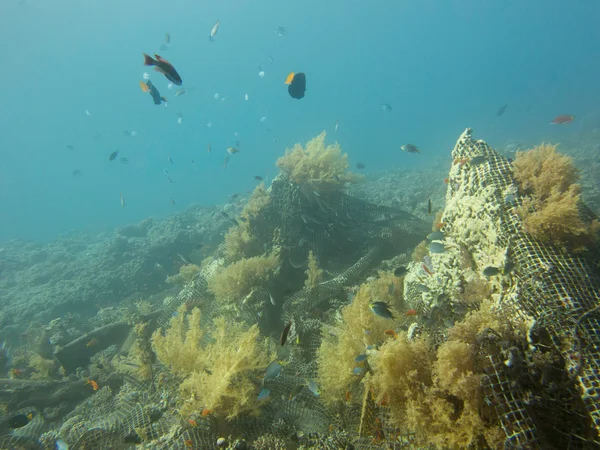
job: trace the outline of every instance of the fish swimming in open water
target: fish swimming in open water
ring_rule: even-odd
[[[301,99],[304,97],[306,89],[306,77],[304,73],[297,73],[291,72],[286,79],[285,84],[288,84],[288,92],[291,97],[297,99]]]
[[[157,88],[153,84],[150,79],[145,82],[140,80],[139,84],[143,92],[149,93],[153,100],[155,105],[159,105],[163,102],[167,103],[167,99],[163,96],[161,96]]]
[[[154,66],[156,71],[163,73],[168,80],[174,84],[180,86],[182,85],[182,80],[180,76],[172,64],[158,55],[156,54],[154,55],[156,59],[154,59],[150,56],[144,53],[144,65],[149,66]]]

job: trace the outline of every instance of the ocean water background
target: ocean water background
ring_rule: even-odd
[[[478,136],[499,147],[508,140],[565,142],[578,136],[587,117],[597,117],[600,94],[600,30],[597,25],[600,3],[592,0],[570,2],[551,0],[484,2],[477,0],[432,1],[376,0],[255,0],[206,1],[176,0],[54,0],[3,0],[0,6],[0,38],[3,43],[0,76],[0,242],[17,237],[43,242],[71,229],[97,231],[182,210],[191,203],[206,205],[225,202],[231,194],[252,190],[255,175],[276,175],[275,159],[296,142],[303,142],[324,130],[349,153],[351,163],[364,162],[368,170],[427,167],[433,157],[446,157],[465,126],[473,127]],[[176,98],[165,77],[142,66],[142,52],[158,53],[173,63],[192,92]],[[290,71],[307,73],[307,96],[300,101],[290,98],[283,82]],[[156,107],[138,84],[145,70],[170,104]],[[549,122],[559,114],[575,114],[574,124],[553,127]],[[223,168],[226,149],[240,139],[241,152],[231,156],[226,173]],[[409,141],[423,149],[422,155],[407,155],[398,149]],[[222,23],[214,42],[209,42],[208,33],[217,18]],[[131,162],[127,165],[107,158],[116,149]],[[167,52],[159,50],[168,31],[172,41]],[[278,25],[288,29],[284,37],[274,33]],[[504,116],[495,113],[502,104],[509,104]],[[380,103],[392,104],[392,112],[381,111]],[[175,184],[168,182],[162,169],[166,167]],[[223,103],[213,97],[216,92],[228,99]],[[125,208],[120,207],[119,192],[124,194]],[[80,178],[71,174],[77,169],[84,173]],[[257,76],[261,65],[265,78]]]

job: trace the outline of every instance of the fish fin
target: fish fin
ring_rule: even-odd
[[[155,67],[154,70],[160,73],[164,74],[164,71],[159,67]]]
[[[156,61],[152,59],[152,57],[144,53],[144,65],[149,66],[154,66]]]
[[[291,84],[294,78],[295,74],[296,73],[292,72],[290,73],[289,73],[285,81],[286,86],[287,85]]]
[[[160,56],[161,55],[156,54],[154,55],[156,60],[162,62],[169,64],[169,62],[165,59]]]
[[[146,93],[149,92],[149,88],[147,84],[143,81],[141,81],[139,82],[141,90]]]

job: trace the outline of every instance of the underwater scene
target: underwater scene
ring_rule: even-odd
[[[0,194],[0,450],[175,449],[188,450],[535,449],[600,449],[600,35],[598,2],[434,0],[239,0],[194,2],[190,0],[3,0],[0,6],[0,33],[2,37]]]

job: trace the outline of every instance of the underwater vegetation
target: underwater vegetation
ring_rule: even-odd
[[[229,229],[225,236],[225,255],[230,262],[239,261],[241,258],[258,256],[264,252],[263,243],[269,236],[263,236],[271,229],[262,213],[271,201],[270,196],[262,182],[254,190],[250,198],[242,211],[238,220],[238,225]]]
[[[201,269],[197,265],[193,264],[183,264],[180,268],[178,273],[174,275],[167,277],[166,282],[168,283],[180,285],[185,285],[193,280],[195,276],[199,273]]]
[[[556,145],[542,144],[526,152],[517,152],[515,161],[513,163],[515,177],[519,183],[525,195],[523,203],[517,212],[524,222],[525,231],[538,239],[565,244],[571,244],[575,248],[583,246],[595,240],[599,227],[598,221],[585,222],[581,213],[581,187],[577,182],[580,174],[569,156],[558,153]]]
[[[218,317],[209,328],[201,326],[201,311],[196,307],[187,315],[185,306],[182,305],[166,330],[157,330],[152,336],[153,347],[159,360],[170,368],[175,375],[183,380],[179,388],[182,402],[180,411],[183,417],[200,416],[205,410],[220,417],[230,419],[242,413],[256,410],[259,405],[257,400],[258,390],[257,374],[267,366],[274,356],[272,343],[266,338],[260,338],[258,325],[249,326]]]
[[[348,154],[342,153],[340,144],[325,145],[326,134],[324,130],[321,134],[307,142],[305,147],[298,143],[291,149],[286,150],[286,154],[277,160],[276,165],[295,183],[304,188],[319,192],[334,192],[343,189],[347,183],[358,181],[362,176],[349,172]]]
[[[210,290],[215,296],[217,300],[227,303],[235,303],[242,300],[251,293],[253,288],[262,287],[274,274],[280,265],[279,247],[275,247],[271,252],[258,256],[247,258],[243,258],[229,265],[217,270],[208,280],[208,285]]]

